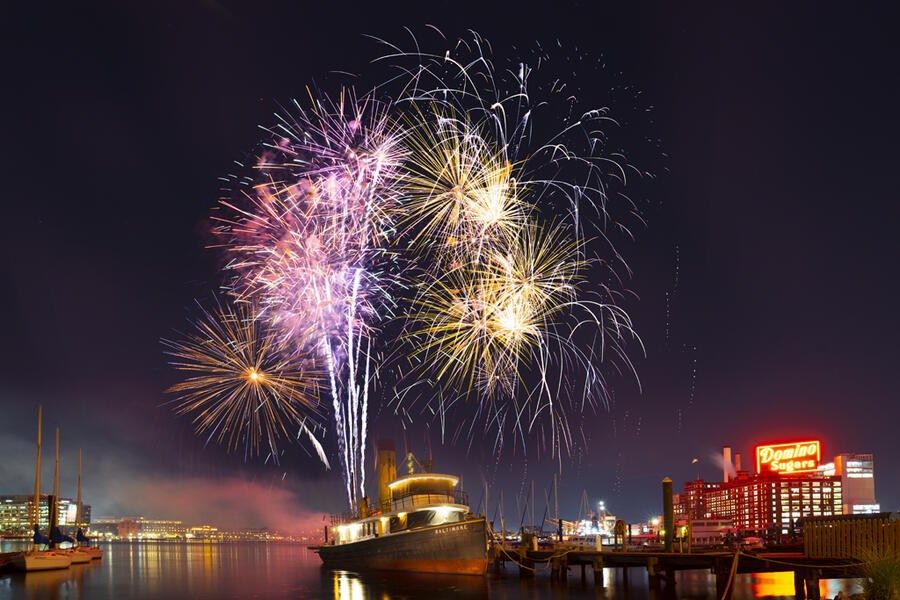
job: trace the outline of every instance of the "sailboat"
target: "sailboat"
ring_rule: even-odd
[[[50,543],[48,539],[40,534],[39,529],[40,503],[40,479],[42,407],[39,406],[35,492],[34,491],[32,522],[34,533],[33,541],[34,545],[32,550],[23,552],[13,557],[10,561],[14,568],[24,571],[32,571],[69,568],[72,563],[72,558],[61,553],[51,550],[37,551],[38,544]]]
[[[51,533],[50,537],[54,550],[71,558],[73,564],[81,564],[90,562],[91,556],[74,548],[75,539],[63,534],[60,529],[58,524],[59,488],[59,429],[57,426],[56,431],[56,450],[55,461],[53,502],[50,507],[51,513],[50,523]],[[60,548],[61,543],[70,543],[71,547],[64,549]]]
[[[93,547],[89,545],[90,541],[84,534],[82,530],[82,505],[81,486],[82,464],[82,451],[79,447],[78,476],[77,503],[76,520],[76,529],[77,527],[76,539],[79,551],[88,554],[92,560],[98,560],[103,558],[104,550],[96,546]]]

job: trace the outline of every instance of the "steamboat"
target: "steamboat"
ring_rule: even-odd
[[[381,442],[378,449],[377,470],[379,485],[379,501],[376,509],[369,511],[365,498],[360,501],[359,515],[332,516],[331,540],[315,548],[325,566],[355,569],[397,570],[430,573],[483,575],[487,567],[487,531],[484,517],[477,517],[470,512],[467,495],[459,488],[459,477],[433,472],[433,465],[429,460],[419,464],[409,455],[409,475],[397,477],[395,448],[391,442]]]

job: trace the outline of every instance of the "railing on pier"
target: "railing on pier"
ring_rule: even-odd
[[[866,515],[843,515],[823,517],[810,517],[802,519],[804,538],[804,555],[809,558],[834,557],[864,558],[868,553],[900,553],[900,513],[878,513]]]

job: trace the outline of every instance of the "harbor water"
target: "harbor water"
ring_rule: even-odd
[[[361,600],[472,598],[510,599],[527,597],[533,599],[565,598],[569,600],[592,598],[640,600],[652,598],[645,569],[630,569],[627,589],[623,584],[620,571],[607,569],[605,573],[606,589],[595,588],[590,568],[582,582],[580,568],[571,568],[567,583],[551,581],[548,571],[539,571],[534,579],[520,579],[517,566],[509,562],[504,573],[484,576],[419,575],[403,573],[364,573],[323,569],[317,555],[303,546],[279,543],[171,543],[136,542],[104,544],[104,559],[62,570],[30,573],[0,572],[0,598],[70,599],[75,600],[127,599],[140,600],[215,599],[314,599]],[[748,600],[752,598],[793,598],[793,576],[790,572],[738,575],[735,581],[735,600]],[[674,597],[681,599],[715,599],[715,578],[707,571],[678,572]],[[855,593],[860,589],[855,580],[821,580],[821,598],[833,598],[840,591]],[[0,542],[0,553],[18,549],[20,542]]]

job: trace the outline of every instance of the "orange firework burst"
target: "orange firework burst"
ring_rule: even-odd
[[[169,388],[168,392],[176,395],[174,410],[179,414],[192,414],[197,434],[227,446],[230,451],[244,447],[244,454],[259,454],[261,449],[267,447],[276,461],[278,454],[277,441],[291,438],[295,427],[306,434],[324,463],[329,464],[313,431],[318,416],[318,393],[322,374],[308,355],[285,352],[284,348],[277,346],[267,328],[257,317],[255,307],[243,302],[234,308],[218,305],[215,311],[202,310],[201,317],[192,323],[194,330],[178,341],[162,340],[175,368],[188,374],[187,379]]]

